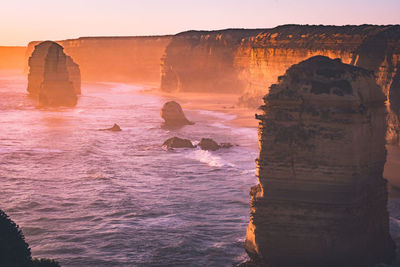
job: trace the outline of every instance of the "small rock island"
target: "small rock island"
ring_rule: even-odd
[[[35,46],[35,48],[29,60],[28,88],[27,89],[28,93],[33,97],[38,99],[40,106],[75,106],[77,103],[77,97],[81,92],[81,79],[79,67],[72,59],[63,52],[63,47],[56,43],[51,41],[45,41]]]
[[[167,101],[163,106],[161,110],[161,116],[164,120],[164,127],[169,128],[178,128],[182,127],[186,125],[193,125],[194,123],[188,120],[185,115],[180,104],[174,101]]]
[[[259,184],[251,188],[251,215],[246,237],[245,247],[255,266],[373,266],[380,263],[391,263],[395,254],[395,245],[389,233],[389,215],[387,209],[388,194],[385,180],[382,175],[386,158],[385,141],[386,121],[385,96],[377,85],[372,72],[321,56],[316,56],[292,66],[279,79],[279,83],[271,86],[269,94],[264,97],[263,115],[258,115],[260,152],[257,162],[257,173]]]

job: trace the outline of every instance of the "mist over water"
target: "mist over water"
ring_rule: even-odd
[[[64,266],[231,266],[245,259],[244,245],[245,233],[249,218],[249,188],[256,184],[254,160],[257,156],[258,150],[256,129],[238,128],[229,123],[233,117],[218,113],[190,110],[185,111],[188,118],[197,124],[174,131],[161,130],[160,108],[167,99],[139,93],[145,87],[120,84],[83,85],[81,97],[76,108],[36,109],[34,102],[27,97],[25,77],[6,75],[0,75],[0,189],[0,206],[22,229],[35,257],[55,258]],[[230,142],[239,146],[214,152],[202,151],[198,149],[167,151],[160,146],[166,139],[175,136],[198,141],[203,137],[210,137],[219,142]],[[118,122],[123,132],[97,131],[111,126]]]

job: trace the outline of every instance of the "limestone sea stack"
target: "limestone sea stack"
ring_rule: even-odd
[[[366,267],[381,263],[391,263],[395,254],[395,245],[389,234],[389,218],[387,208],[387,194],[386,181],[382,176],[386,158],[385,141],[386,121],[385,96],[377,85],[372,72],[321,56],[316,56],[291,67],[279,79],[279,83],[271,86],[269,94],[264,97],[263,114],[256,117],[260,120],[259,129],[260,153],[257,162],[257,176],[260,183],[251,189],[251,216],[246,236],[245,248],[253,262],[262,266],[361,266]]]
[[[29,94],[39,100],[39,104],[43,106],[75,106],[77,102],[77,95],[81,93],[81,82],[79,66],[68,56],[63,51],[63,47],[56,43],[49,41],[45,41],[35,46],[35,49],[29,59],[28,90]]]
[[[161,116],[164,120],[165,121],[164,126],[168,127],[169,128],[181,127],[187,125],[191,125],[195,123],[189,121],[185,116],[180,104],[174,101],[169,101],[164,104],[161,110]]]

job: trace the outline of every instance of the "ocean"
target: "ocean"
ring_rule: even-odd
[[[36,108],[36,103],[26,95],[26,77],[2,72],[0,76],[0,206],[22,229],[35,257],[55,258],[63,266],[233,266],[247,259],[244,247],[246,229],[249,219],[249,188],[257,183],[255,162],[258,152],[257,129],[238,126],[232,123],[234,115],[204,110],[185,110],[186,116],[196,124],[176,130],[165,130],[161,126],[160,108],[168,99],[152,94],[143,93],[147,86],[112,83],[83,84],[81,97],[76,108]],[[231,142],[234,147],[213,152],[191,149],[166,150],[161,146],[165,140],[174,136],[190,139],[195,143],[204,137],[212,138],[218,142]],[[390,186],[390,199],[388,205],[392,237],[398,242],[400,238],[400,191]],[[395,167],[400,161],[397,148],[391,147],[389,153],[391,168],[387,172],[390,177],[398,177]],[[115,123],[121,126],[122,132],[98,131],[110,127]]]
[[[258,149],[256,129],[236,126],[230,122],[235,117],[222,113],[200,110],[185,110],[186,116],[196,124],[173,131],[163,129],[160,108],[169,99],[141,92],[146,86],[111,83],[99,84],[83,84],[81,97],[76,108],[63,108],[41,109],[26,95],[26,76],[4,74],[0,75],[0,206],[21,228],[30,246],[34,257],[54,258],[64,266],[232,266],[246,259],[244,244],[246,229],[249,219],[249,188],[256,184],[255,165]],[[212,152],[195,149],[179,149],[169,152],[160,145],[173,135],[197,142],[203,137],[212,138],[218,142],[231,142],[235,147]],[[111,127],[115,122],[122,128],[122,132],[99,131],[99,129]]]

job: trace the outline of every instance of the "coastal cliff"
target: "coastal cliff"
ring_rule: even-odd
[[[389,217],[387,209],[387,197],[386,180],[382,177],[383,169],[386,160],[385,139],[386,118],[385,97],[375,80],[373,72],[321,56],[317,56],[290,67],[278,83],[271,86],[270,91],[264,98],[263,114],[258,115],[260,152],[257,162],[257,175],[259,184],[251,189],[251,216],[246,236],[246,250],[255,264],[262,266],[373,266],[379,263],[391,263],[394,257],[394,243],[389,234]]]
[[[138,37],[84,37],[76,39],[70,39],[55,42],[64,47],[64,51],[79,65],[83,81],[129,82],[154,83],[159,83],[160,79],[160,63],[166,47],[172,37],[168,36],[140,36]],[[26,52],[26,58],[29,58],[35,45],[39,43],[35,41],[29,43]]]
[[[56,43],[49,41],[45,41],[35,46],[35,49],[29,59],[29,64],[28,85],[27,90],[30,95],[38,99],[40,105],[47,106],[74,106],[77,102],[77,95],[81,93],[80,84],[80,73],[79,66],[67,55],[63,52],[63,47]]]
[[[372,25],[350,26],[329,26],[285,25],[271,29],[249,30],[228,30],[205,32],[190,31],[176,35],[166,49],[166,53],[162,63],[161,89],[170,92],[194,92],[217,93],[226,92],[240,94],[239,103],[247,106],[256,107],[260,105],[262,96],[266,94],[270,85],[276,82],[279,76],[283,75],[286,69],[312,56],[321,55],[333,58],[340,58],[343,62],[362,67],[374,71],[377,83],[381,87],[390,103],[388,141],[392,143],[399,143],[400,126],[398,117],[400,104],[400,73],[399,69],[400,47],[400,26],[376,26]]]

